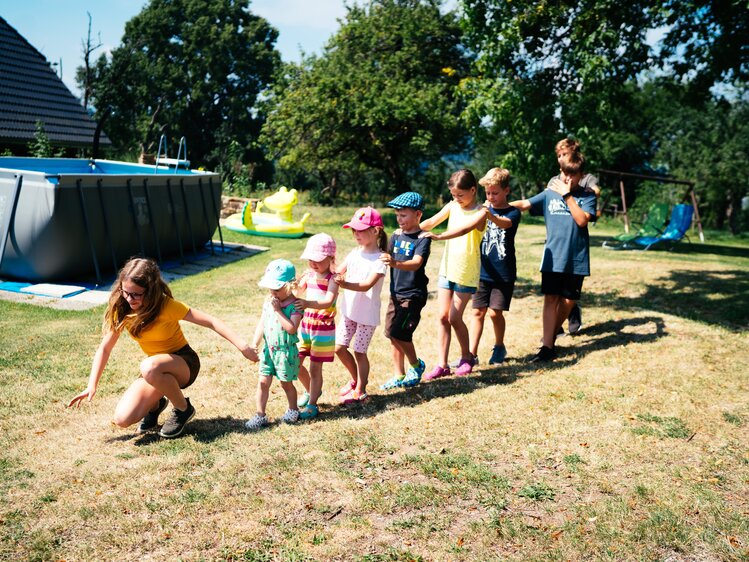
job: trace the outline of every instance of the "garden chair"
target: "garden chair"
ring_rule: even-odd
[[[621,249],[627,243],[639,237],[655,237],[663,234],[668,218],[668,203],[655,203],[650,207],[644,221],[638,229],[632,233],[623,233],[616,236],[613,239],[602,242],[602,247],[612,249]]]
[[[629,243],[634,247],[639,247],[643,250],[647,250],[656,246],[662,245],[667,245],[669,250],[673,248],[674,245],[685,237],[691,243],[686,233],[691,226],[694,210],[692,206],[687,204],[678,204],[673,207],[669,223],[664,233],[657,236],[644,236],[635,238]]]

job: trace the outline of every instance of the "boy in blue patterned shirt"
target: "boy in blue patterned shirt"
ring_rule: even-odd
[[[404,192],[389,202],[387,206],[395,209],[399,229],[393,233],[390,239],[387,253],[383,253],[380,259],[390,267],[391,275],[390,287],[391,297],[386,318],[385,335],[391,340],[394,371],[394,376],[380,387],[384,390],[401,387],[412,387],[419,383],[425,369],[425,363],[417,356],[413,343],[413,334],[420,321],[421,311],[426,304],[428,279],[425,270],[431,247],[431,239],[418,237],[422,232],[419,225],[424,207],[423,197],[415,192]],[[404,368],[406,359],[409,365],[408,369]]]

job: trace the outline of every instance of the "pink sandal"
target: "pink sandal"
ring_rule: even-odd
[[[339,393],[340,396],[344,396],[348,394],[356,388],[356,381],[352,380],[350,380],[350,381],[340,388]]]
[[[428,373],[423,376],[424,380],[429,381],[437,379],[442,377],[452,375],[451,371],[449,367],[444,367],[437,365]]]

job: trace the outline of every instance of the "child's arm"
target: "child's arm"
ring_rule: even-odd
[[[518,209],[522,212],[525,212],[531,209],[531,202],[527,199],[522,200],[518,200],[510,202],[509,201],[509,205],[514,207]]]
[[[252,338],[251,347],[257,351],[258,348],[263,338],[264,311],[263,312],[256,326],[255,331]]]
[[[568,208],[573,219],[579,228],[585,228],[590,220],[592,219],[592,215],[589,214],[580,207],[575,198],[570,191],[569,186],[560,179],[556,179],[551,181],[551,189],[555,191],[561,195]]]
[[[279,299],[275,297],[271,297],[270,301],[273,308],[274,312],[278,317],[281,326],[283,330],[290,334],[295,334],[301,321],[302,315],[297,312],[293,312],[290,318],[284,314]]]
[[[424,259],[422,255],[415,255],[410,260],[400,261],[396,261],[391,254],[386,253],[382,253],[379,259],[386,265],[395,269],[406,271],[416,271],[422,266]]]
[[[512,227],[512,221],[505,216],[501,216],[495,215],[490,211],[489,206],[488,200],[485,204],[486,214],[487,219],[500,228],[504,229],[508,229]]]
[[[336,276],[336,280],[341,287],[347,290],[362,292],[366,292],[377,283],[380,279],[384,277],[384,273],[373,272],[367,279],[361,282],[350,282]]]
[[[325,296],[319,300],[314,300],[298,299],[295,301],[295,305],[298,310],[308,308],[321,310],[330,307],[336,299],[339,291],[339,286],[335,281],[335,277],[332,277],[329,281],[327,290]]]
[[[423,221],[419,224],[419,229],[426,231],[430,231],[437,226],[446,220],[449,216],[451,202],[446,204],[443,208],[430,218]]]
[[[256,350],[249,346],[247,342],[226,325],[222,320],[196,309],[190,308],[183,319],[194,324],[211,329],[218,334],[231,343],[242,353],[244,357],[252,361],[258,361],[259,359]]]
[[[479,212],[464,226],[458,229],[448,230],[441,234],[435,234],[431,232],[426,232],[421,234],[420,237],[427,237],[436,240],[449,240],[466,234],[475,229],[481,230],[485,226],[486,216],[485,212]]]
[[[96,393],[99,381],[114,347],[118,340],[120,333],[115,331],[109,331],[104,336],[95,354],[91,369],[87,388],[82,392],[76,396],[69,402],[68,407],[74,405],[79,406],[82,401],[86,399],[90,402]]]

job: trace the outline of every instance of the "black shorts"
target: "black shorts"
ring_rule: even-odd
[[[395,339],[406,342],[411,342],[413,338],[413,334],[420,321],[421,311],[426,304],[425,300],[416,298],[408,299],[401,299],[391,296],[390,303],[386,314],[385,333],[386,337]]]
[[[493,282],[480,280],[476,293],[473,294],[472,301],[472,308],[477,309],[490,308],[495,310],[506,311],[510,311],[510,305],[514,291],[514,282],[510,283],[504,282]]]
[[[541,292],[545,295],[558,295],[570,300],[576,301],[580,300],[584,276],[572,274],[555,272],[542,272],[542,283]]]
[[[197,377],[200,369],[200,360],[198,355],[188,344],[176,351],[171,353],[171,355],[175,355],[184,359],[188,366],[189,370],[189,379],[186,385],[180,387],[181,389],[185,389],[193,384]]]

